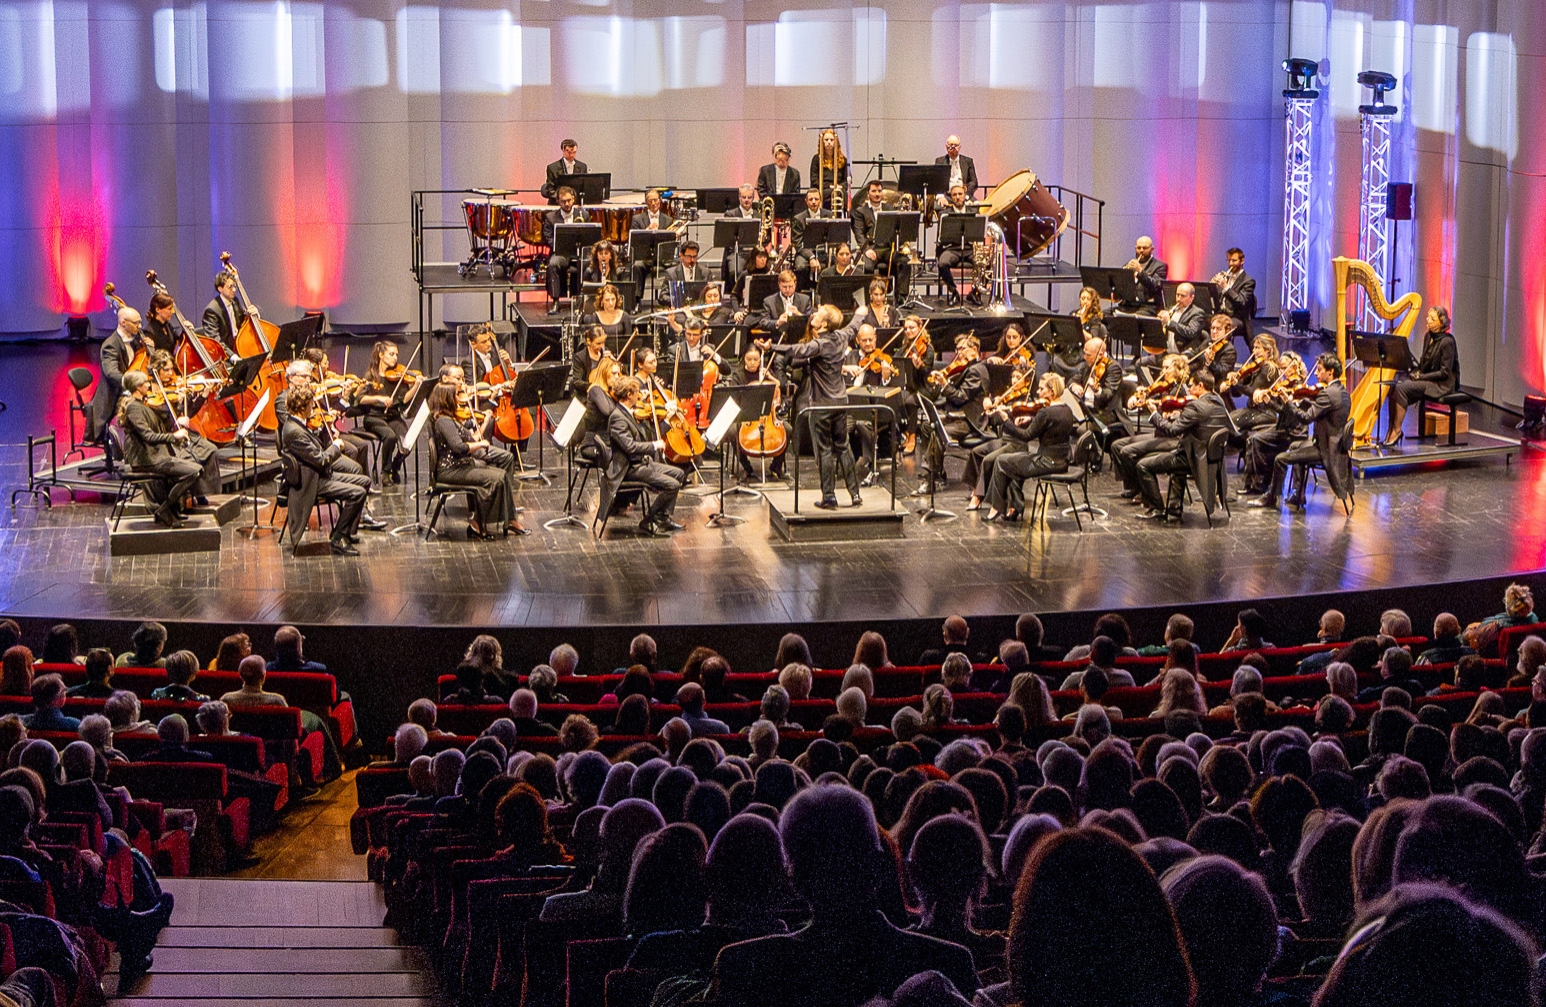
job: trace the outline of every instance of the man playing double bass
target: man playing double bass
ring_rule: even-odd
[[[245,311],[237,299],[237,285],[235,276],[228,271],[221,271],[215,278],[216,297],[209,302],[203,313],[201,326],[205,335],[218,340],[234,356],[236,336],[247,316]]]

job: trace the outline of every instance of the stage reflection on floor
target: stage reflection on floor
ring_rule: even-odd
[[[1111,514],[1077,532],[1073,520],[1056,515],[1047,524],[989,525],[964,512],[965,492],[957,482],[941,491],[940,504],[961,513],[961,520],[923,524],[909,514],[900,540],[792,544],[776,539],[761,500],[731,497],[726,509],[748,520],[723,529],[704,526],[716,501],[684,496],[677,515],[689,528],[669,540],[634,538],[631,522],[619,518],[603,542],[578,527],[540,528],[564,508],[563,469],[547,459],[556,485],[527,484],[522,499],[533,536],[491,542],[465,541],[459,505],[443,523],[449,538],[367,534],[358,559],[294,558],[269,535],[250,542],[228,524],[219,553],[108,559],[103,521],[108,507],[95,500],[43,511],[21,506],[0,535],[0,612],[45,616],[325,623],[541,626],[806,621],[1113,608],[1432,583],[1546,567],[1546,463],[1528,451],[1510,466],[1495,462],[1382,474],[1359,482],[1356,513],[1346,518],[1326,489],[1313,493],[1305,514],[1235,508],[1233,517],[1210,531],[1199,509],[1191,509],[1181,527],[1144,523],[1119,499],[1109,475],[1096,480],[1091,493]],[[63,406],[53,404],[63,378],[64,354],[49,347],[24,359],[42,358],[30,384],[11,377],[0,392],[11,408],[0,415],[1,479],[7,490],[25,479],[21,445],[27,434],[65,429]],[[415,519],[411,494],[390,490],[375,505],[394,526]],[[899,480],[904,492],[913,486],[909,459]],[[7,347],[0,363],[11,364],[19,352]]]

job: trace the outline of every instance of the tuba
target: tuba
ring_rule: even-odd
[[[774,200],[771,196],[767,196],[760,202],[760,225],[757,243],[760,248],[768,248],[771,242],[774,223]]]
[[[1353,284],[1363,289],[1373,310],[1383,319],[1396,322],[1392,334],[1408,339],[1417,321],[1422,303],[1421,295],[1412,290],[1392,303],[1386,301],[1379,276],[1368,262],[1338,256],[1333,259],[1337,328],[1337,352],[1345,367],[1347,359],[1347,291]],[[1366,368],[1364,377],[1351,394],[1351,418],[1354,423],[1354,446],[1365,446],[1373,440],[1378,414],[1395,373],[1388,368]]]

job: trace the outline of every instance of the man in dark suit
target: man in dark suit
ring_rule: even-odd
[[[201,326],[205,335],[218,340],[234,353],[236,335],[246,318],[246,312],[237,301],[237,287],[234,275],[225,270],[215,276],[214,284],[217,296],[209,302],[203,313]]]
[[[1214,276],[1212,281],[1219,290],[1222,303],[1218,306],[1222,312],[1236,319],[1240,324],[1240,331],[1249,342],[1252,332],[1252,323],[1257,311],[1256,280],[1244,271],[1245,254],[1238,246],[1227,250],[1228,269]]]
[[[801,176],[799,171],[790,165],[791,149],[788,144],[779,141],[772,147],[773,163],[764,165],[760,168],[756,188],[757,199],[761,199],[774,194],[788,195],[801,192]]]
[[[668,268],[665,273],[666,283],[705,283],[709,281],[708,270],[698,263],[699,247],[697,243],[689,240],[680,245],[678,263]]]
[[[761,316],[754,322],[754,327],[770,332],[778,329],[783,322],[794,316],[808,315],[812,309],[812,300],[810,294],[796,291],[797,280],[793,273],[787,271],[779,275],[779,293],[768,295],[763,302]]]
[[[631,480],[642,483],[654,492],[654,500],[638,526],[645,536],[662,537],[685,527],[673,520],[674,508],[685,478],[683,470],[656,460],[664,445],[663,441],[651,439],[633,414],[640,401],[640,383],[636,377],[620,377],[614,386],[619,407],[609,414],[607,430],[612,449],[611,458],[602,482],[597,514],[607,514],[622,482]]]
[[[1163,326],[1166,345],[1164,353],[1145,355],[1141,362],[1149,367],[1159,367],[1165,354],[1181,354],[1189,358],[1205,347],[1205,330],[1208,323],[1208,317],[1205,311],[1195,303],[1195,289],[1190,283],[1182,283],[1176,289],[1176,303],[1174,308],[1159,311],[1159,318]],[[1200,357],[1190,363],[1194,370],[1203,365]]]
[[[1157,314],[1162,305],[1161,297],[1164,281],[1168,276],[1168,265],[1154,256],[1154,240],[1148,236],[1140,236],[1135,243],[1135,256],[1125,264],[1124,268],[1133,270],[1142,299],[1135,301],[1126,301],[1116,306],[1122,312],[1152,315]]]
[[[652,188],[645,193],[645,209],[631,218],[630,230],[663,230],[669,228],[674,221],[671,215],[663,208],[660,190]]]
[[[123,390],[124,375],[141,343],[141,317],[138,311],[130,306],[118,311],[118,326],[102,344],[99,355],[100,375],[90,406],[87,440],[94,443],[105,441],[108,426],[116,413]]]
[[[742,271],[743,262],[751,246],[735,244],[725,248],[721,263],[720,280],[727,291],[736,287],[735,281]],[[758,188],[748,184],[743,184],[739,187],[738,205],[723,213],[723,219],[760,219],[761,212]]]
[[[169,432],[165,430],[158,416],[144,401],[151,387],[147,374],[133,370],[124,376],[123,386],[130,399],[123,404],[122,415],[125,437],[125,460],[133,468],[157,472],[164,478],[165,496],[153,516],[157,523],[173,528],[179,527],[182,504],[204,473],[204,467],[180,454],[176,448],[188,442],[190,435],[181,427]]]
[[[544,214],[543,235],[544,241],[551,249],[555,247],[556,226],[560,224],[587,222],[589,218],[583,210],[576,206],[576,192],[568,186],[561,186],[557,194],[558,208]],[[547,314],[558,314],[561,299],[572,294],[574,290],[574,283],[570,273],[571,260],[568,255],[551,254],[548,262],[547,285],[551,303]]]
[[[947,433],[954,440],[985,433],[986,429],[983,413],[983,402],[990,384],[986,363],[981,359],[980,342],[973,333],[965,333],[955,339],[955,355],[949,367],[966,359],[967,365],[934,386],[938,388],[938,402]],[[962,481],[969,487],[976,487],[982,458],[973,452],[967,452]],[[935,443],[930,463],[934,466],[941,484],[946,481],[943,447]]]
[[[1092,416],[1110,429],[1118,422],[1118,410],[1120,406],[1123,371],[1120,363],[1108,355],[1104,339],[1092,338],[1084,342],[1081,363],[1076,369],[1068,388],[1077,396],[1086,415]],[[1093,377],[1095,368],[1104,361],[1098,378]]]
[[[1179,442],[1173,450],[1147,454],[1137,464],[1140,493],[1146,508],[1139,516],[1145,519],[1179,522],[1184,499],[1187,475],[1191,470],[1194,458],[1205,452],[1209,440],[1214,433],[1226,427],[1228,408],[1215,391],[1216,383],[1211,371],[1201,370],[1193,375],[1188,389],[1191,399],[1175,416],[1160,415],[1155,421],[1155,432],[1159,437],[1174,438]],[[1159,494],[1158,477],[1162,472],[1170,475],[1167,499],[1162,501]]]
[[[1350,395],[1341,381],[1342,365],[1336,354],[1328,352],[1320,355],[1316,362],[1316,376],[1321,390],[1313,402],[1292,405],[1303,421],[1311,425],[1311,437],[1299,441],[1276,457],[1271,485],[1262,497],[1248,502],[1248,506],[1276,507],[1290,466],[1298,467],[1295,485],[1287,502],[1292,506],[1304,507],[1305,464],[1319,462],[1325,468],[1328,483],[1339,500],[1347,500],[1351,491],[1351,472],[1347,455],[1340,448],[1341,436],[1350,414]]]
[[[809,277],[813,261],[817,263],[817,270],[826,266],[826,250],[824,246],[806,247],[806,234],[807,224],[812,220],[828,219],[830,215],[823,205],[821,194],[817,189],[811,189],[806,192],[804,209],[796,213],[791,223],[791,241],[795,251],[795,267],[798,276]]]
[[[1234,335],[1240,323],[1230,315],[1219,313],[1211,317],[1200,357],[1192,365],[1192,370],[1206,369],[1214,375],[1216,388],[1222,388],[1226,377],[1235,370],[1238,352],[1234,342]],[[1232,401],[1226,398],[1226,404],[1232,406]]]
[[[842,369],[849,353],[847,334],[841,327],[842,314],[835,306],[825,305],[817,309],[810,321],[817,337],[804,342],[776,344],[775,349],[786,354],[791,364],[807,363],[806,387],[802,395],[816,411],[813,415],[814,452],[818,466],[822,496],[816,507],[833,510],[838,506],[835,494],[835,474],[841,473],[854,506],[861,505],[860,476],[855,466],[848,435],[848,413],[836,410],[821,410],[823,406],[846,405],[848,384]]]
[[[974,197],[979,184],[973,159],[960,153],[961,142],[958,136],[952,135],[946,139],[946,154],[936,158],[935,165],[950,165],[950,188],[962,185],[968,198]]]
[[[278,439],[288,491],[288,522],[293,547],[297,548],[308,523],[313,505],[318,499],[338,503],[339,514],[330,538],[331,551],[336,555],[356,556],[360,553],[354,547],[367,494],[366,487],[343,473],[334,473],[333,464],[343,452],[337,442],[325,446],[319,436],[308,427],[307,422],[315,406],[312,388],[306,387],[293,392],[289,401],[290,414],[281,428]]]
[[[938,276],[946,289],[946,306],[959,304],[961,300],[953,270],[963,263],[969,263],[971,252],[963,237],[948,244],[937,244],[936,251]],[[949,203],[944,213],[966,214],[967,189],[964,184],[956,183],[949,189]]]
[[[541,189],[541,193],[552,204],[558,203],[558,191],[565,177],[570,175],[588,173],[588,165],[577,160],[577,144],[576,140],[565,138],[561,143],[562,157],[546,166],[546,179]]]
[[[859,248],[867,270],[873,269],[878,257],[878,253],[874,246],[876,215],[882,208],[883,187],[878,180],[871,180],[867,185],[865,201],[855,206],[851,212],[853,238]]]

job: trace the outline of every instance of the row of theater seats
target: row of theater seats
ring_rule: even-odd
[[[265,690],[283,695],[292,707],[314,713],[330,726],[341,749],[346,749],[352,744],[356,731],[352,701],[340,698],[335,677],[330,673],[286,672],[268,672]],[[148,701],[154,691],[169,684],[164,669],[124,667],[115,669],[111,681],[113,688],[132,692],[143,701]],[[193,686],[197,691],[215,698],[243,687],[237,673],[202,670],[195,678]],[[35,674],[60,674],[68,687],[85,682],[84,667],[74,664],[41,664],[35,665]]]

